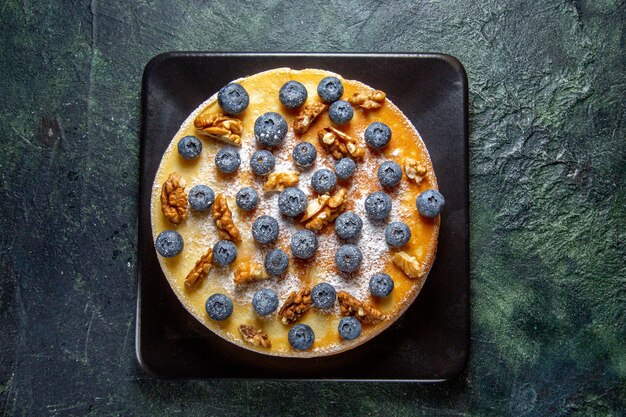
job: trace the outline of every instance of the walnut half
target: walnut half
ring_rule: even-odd
[[[332,127],[326,127],[318,132],[318,140],[334,158],[339,159],[346,157],[350,157],[355,160],[361,160],[365,155],[365,148],[359,144],[357,140],[338,130]]]
[[[299,176],[298,172],[294,171],[287,171],[283,172],[277,172],[271,173],[263,186],[263,192],[274,191],[283,191],[285,188],[293,186],[299,182]]]
[[[326,110],[327,105],[318,102],[314,102],[305,106],[303,110],[299,113],[294,121],[293,126],[294,133],[301,134],[305,133],[313,122],[322,112]]]
[[[409,179],[413,181],[417,184],[421,183],[421,182],[427,173],[427,168],[416,160],[412,158],[407,157],[404,161],[404,165],[406,174]]]
[[[311,200],[308,204],[304,214],[300,220],[308,230],[319,231],[326,225],[335,220],[343,210],[343,205],[346,200],[347,190],[345,189],[340,189],[331,196],[328,194],[321,195],[316,199]]]
[[[238,285],[247,284],[252,282],[262,280],[270,277],[264,269],[262,265],[254,262],[245,262],[240,264],[239,264],[234,273],[234,283]]]
[[[286,325],[292,324],[299,320],[304,313],[310,309],[312,305],[312,301],[309,288],[307,287],[297,292],[292,292],[285,301],[283,305],[278,312],[278,316],[281,317],[281,322]]]
[[[188,204],[187,195],[184,189],[186,185],[185,180],[176,172],[172,172],[162,187],[161,198],[161,208],[164,215],[171,223],[178,225],[187,218],[187,206]]]
[[[347,101],[354,106],[359,106],[364,109],[368,110],[380,108],[383,104],[387,95],[384,92],[379,90],[369,91],[362,91],[362,90],[354,93]]]
[[[341,314],[345,316],[356,316],[361,322],[369,324],[384,320],[388,318],[385,314],[374,308],[368,304],[359,300],[348,293],[344,291],[338,291],[337,296],[340,307]]]
[[[420,264],[416,258],[403,251],[401,251],[393,255],[392,259],[393,263],[401,269],[409,278],[416,279],[424,277],[424,272]]]
[[[243,324],[239,326],[239,330],[241,334],[244,341],[254,346],[258,347],[269,348],[271,347],[271,343],[267,335],[261,330],[249,325]]]
[[[228,206],[228,205],[225,195],[221,193],[216,197],[212,207],[212,215],[219,233],[219,238],[230,240],[234,242],[241,242],[241,237],[240,232],[233,222],[232,213]]]
[[[184,284],[186,288],[190,289],[194,286],[198,279],[207,277],[210,271],[212,266],[213,254],[212,248],[208,248],[207,252],[197,261],[193,269],[189,273],[185,279]]]
[[[241,120],[224,115],[220,113],[215,113],[213,114],[202,114],[196,117],[194,121],[194,125],[199,131],[201,133],[211,138],[216,139],[235,146],[240,147],[242,146],[241,139],[241,135],[243,131],[243,124]]]

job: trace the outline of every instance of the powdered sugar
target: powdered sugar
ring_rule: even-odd
[[[372,221],[365,216],[364,201],[371,190],[373,182],[371,177],[385,158],[381,154],[373,153],[358,164],[353,179],[338,186],[348,188],[346,205],[363,219],[363,229],[360,237],[354,242],[363,253],[363,262],[359,270],[351,274],[344,274],[331,267],[315,267],[316,261],[322,261],[326,264],[334,265],[334,255],[339,247],[346,242],[341,241],[332,230],[333,224],[326,226],[332,231],[318,234],[318,249],[316,255],[310,262],[309,277],[311,286],[321,282],[328,282],[338,290],[344,290],[361,299],[367,298],[369,294],[368,286],[371,276],[381,271],[390,260],[391,255],[384,240],[384,229],[387,222]],[[260,193],[261,201],[253,216],[244,218],[237,209],[233,211],[233,216],[242,233],[244,240],[249,239],[251,224],[258,216],[269,215],[277,219],[280,225],[279,242],[266,248],[253,242],[252,261],[262,264],[266,253],[274,247],[280,247],[289,254],[291,237],[296,231],[304,229],[298,220],[287,217],[281,214],[278,207],[278,197],[280,193],[275,191],[265,193],[261,191],[265,177],[260,177],[250,173],[251,177],[245,176]],[[293,162],[291,155],[293,149],[300,140],[290,131],[285,139],[284,144],[273,151],[276,161],[274,172],[295,171],[300,173],[298,186],[307,196],[309,201],[317,196],[310,186],[311,177],[318,170],[322,168],[334,169],[335,159],[317,144],[318,156],[313,166],[303,170],[298,168]],[[290,267],[283,277],[276,277],[243,286],[235,286],[227,269],[222,273],[213,273],[225,290],[241,302],[250,302],[255,293],[262,288],[270,288],[277,292],[280,299],[284,300],[290,292],[299,290],[303,285],[296,269]],[[249,172],[249,158],[259,148],[253,136],[242,138],[243,147],[240,151],[242,162],[240,170]],[[244,184],[237,180],[232,185],[235,190],[250,184]],[[401,184],[394,193],[403,193]],[[290,265],[295,260],[290,255]],[[398,215],[392,211],[392,215],[395,219]]]

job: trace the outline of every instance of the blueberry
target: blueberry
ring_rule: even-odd
[[[346,180],[353,176],[355,172],[356,168],[356,163],[350,158],[341,158],[335,165],[334,170],[336,175],[338,179],[342,180]]]
[[[430,189],[421,193],[416,199],[416,205],[419,212],[422,216],[429,218],[433,218],[440,214],[445,204],[445,200],[438,190]]]
[[[326,77],[319,82],[317,90],[318,94],[323,102],[328,104],[333,102],[337,100],[342,96],[343,92],[343,86],[341,82],[338,78],[334,77]]]
[[[339,270],[346,273],[350,273],[356,271],[360,267],[362,260],[362,254],[360,250],[356,245],[350,244],[341,245],[335,254],[335,262]]]
[[[394,282],[388,274],[384,273],[379,273],[372,276],[369,282],[369,288],[370,292],[373,296],[382,298],[388,296],[394,288]]]
[[[311,179],[311,185],[315,191],[319,194],[323,194],[331,191],[335,189],[337,183],[337,179],[335,173],[328,169],[324,168],[319,170],[314,173]]]
[[[184,242],[182,236],[177,232],[173,230],[165,230],[159,234],[156,240],[155,246],[157,251],[161,256],[169,258],[174,257],[178,255],[182,252],[184,246]]]
[[[254,240],[261,244],[268,244],[273,242],[277,240],[279,233],[279,225],[276,219],[270,216],[266,215],[262,215],[255,220],[252,226],[252,233]]]
[[[406,244],[410,240],[411,236],[411,230],[404,222],[394,221],[386,226],[385,231],[385,238],[388,245],[395,247],[400,247]]]
[[[249,103],[249,96],[246,90],[241,85],[234,83],[230,83],[222,88],[218,93],[218,103],[220,107],[226,114],[233,115],[238,115],[246,109]]]
[[[392,205],[392,201],[390,196],[385,193],[381,191],[376,191],[376,192],[369,194],[365,201],[365,210],[368,217],[375,220],[382,220],[388,217],[390,213]]]
[[[293,149],[292,155],[294,162],[298,167],[302,168],[306,168],[311,166],[315,160],[317,156],[317,152],[315,147],[311,143],[307,142],[301,142]]]
[[[385,161],[379,166],[378,173],[378,179],[382,186],[387,187],[393,187],[399,184],[401,180],[402,176],[402,170],[400,166],[396,162],[392,161]]]
[[[362,331],[362,326],[359,320],[352,316],[348,316],[342,318],[339,323],[338,327],[338,331],[341,337],[345,340],[353,340],[360,336]]]
[[[339,125],[343,125],[350,121],[353,117],[354,113],[353,109],[349,102],[342,100],[338,100],[330,105],[329,110],[329,116],[332,122]]]
[[[274,169],[275,165],[275,157],[270,151],[266,150],[259,150],[254,153],[251,158],[250,163],[251,168],[254,173],[258,175],[267,175]]]
[[[334,287],[330,284],[326,282],[315,285],[311,291],[311,296],[313,304],[318,308],[323,309],[331,308],[334,304],[336,299],[336,291]]]
[[[197,137],[193,136],[184,136],[178,143],[178,152],[183,158],[187,160],[191,160],[197,158],[200,154],[202,150],[202,143]]]
[[[272,289],[264,288],[255,293],[252,301],[253,307],[256,312],[259,316],[266,316],[270,314],[275,311],[278,307],[279,301],[277,294]]]
[[[291,217],[297,217],[305,211],[307,202],[305,193],[298,188],[290,187],[284,190],[279,196],[278,203],[280,212],[286,216]]]
[[[389,144],[391,137],[391,130],[386,124],[379,122],[372,122],[366,129],[364,135],[365,140],[367,144],[373,148],[378,149],[383,148]]]
[[[344,212],[336,218],[335,223],[335,231],[338,237],[345,240],[349,240],[357,238],[360,234],[363,226],[363,222],[361,218],[356,213],[352,212]]]
[[[257,192],[253,188],[249,187],[244,187],[237,192],[236,197],[236,203],[239,208],[245,211],[251,210],[257,207],[259,203],[259,196]]]
[[[314,256],[317,249],[318,243],[315,233],[309,230],[302,230],[293,234],[291,240],[291,250],[294,257],[305,260],[310,258]]]
[[[233,311],[233,303],[230,298],[223,294],[218,293],[210,296],[207,300],[205,306],[207,312],[210,318],[217,321],[221,321],[225,320],[230,317]]]
[[[308,350],[313,344],[315,337],[314,333],[311,327],[305,324],[297,324],[292,327],[288,333],[288,340],[292,347],[297,350]]]
[[[222,147],[217,153],[215,157],[215,163],[219,171],[223,173],[228,174],[235,172],[239,168],[241,161],[239,153],[235,149],[231,147]]]
[[[290,109],[294,109],[299,107],[303,105],[307,98],[308,94],[306,89],[304,85],[297,81],[289,81],[280,88],[279,94],[279,99],[282,104],[286,107]]]
[[[289,261],[288,255],[284,251],[280,249],[273,249],[266,255],[264,263],[266,269],[269,274],[277,276],[281,275],[287,270]]]
[[[213,258],[216,263],[220,265],[225,266],[230,265],[234,261],[237,256],[237,250],[233,242],[229,240],[220,240],[214,245],[213,250]]]
[[[199,211],[204,211],[209,209],[212,205],[214,201],[215,197],[214,191],[209,187],[205,185],[200,184],[195,186],[189,191],[188,198],[189,204],[192,209]]]
[[[287,122],[280,114],[273,112],[268,112],[258,117],[255,122],[254,127],[254,132],[256,140],[263,145],[270,148],[276,147],[281,144],[287,134],[288,128]]]

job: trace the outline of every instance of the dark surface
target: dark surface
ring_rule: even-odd
[[[171,377],[334,379],[438,380],[452,378],[464,369],[469,352],[469,286],[467,132],[467,88],[465,72],[455,59],[444,56],[298,56],[222,55],[173,53],[158,56],[149,63],[144,73],[142,103],[141,165],[139,204],[138,244],[139,292],[137,347],[143,367],[156,375]],[[206,329],[182,307],[163,275],[154,250],[150,220],[150,201],[154,177],[164,151],[186,117],[208,97],[196,92],[216,93],[226,82],[275,67],[308,68],[323,68],[363,82],[383,91],[413,121],[426,142],[438,177],[440,190],[445,193],[447,205],[443,216],[437,258],[424,288],[416,302],[398,322],[375,339],[346,353],[310,360],[279,358],[258,354],[232,345]],[[363,72],[364,67],[379,69]]]
[[[38,0],[10,0],[0,3],[0,198],[2,235],[0,259],[0,414],[18,416],[239,415],[372,415],[589,416],[624,415],[626,392],[626,218],[626,107],[626,5],[623,0],[469,1],[372,2],[217,2],[145,0],[132,3],[116,0],[55,3]],[[139,369],[134,353],[137,191],[139,167],[140,90],[143,66],[156,54],[171,50],[248,51],[299,51],[446,52],[461,59],[469,78],[470,156],[471,353],[466,373],[445,384],[410,384],[218,382],[154,380]]]

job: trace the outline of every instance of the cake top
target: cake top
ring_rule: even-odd
[[[215,333],[241,346],[266,354],[310,357],[345,351],[375,336],[391,324],[417,296],[434,259],[439,225],[435,177],[426,148],[412,124],[386,97],[385,93],[325,71],[279,68],[234,81],[207,100],[187,118],[165,152],[153,186],[152,221],[155,243],[166,278],[187,310]]]

